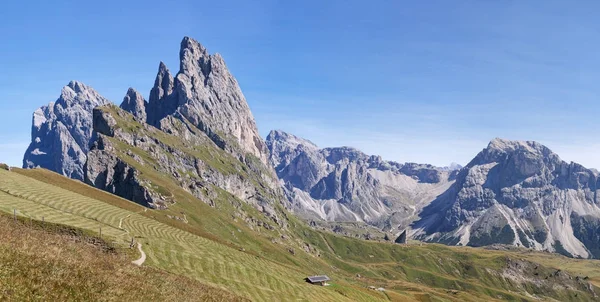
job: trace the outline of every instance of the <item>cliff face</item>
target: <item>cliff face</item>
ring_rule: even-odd
[[[597,241],[593,239],[600,216],[600,202],[597,196],[599,183],[598,174],[578,164],[564,162],[548,148],[536,142],[511,141],[495,139],[482,151],[459,173],[456,183],[446,192],[434,201],[420,214],[421,220],[415,223],[415,236],[425,240],[456,244],[477,246],[500,243],[558,252],[579,257],[599,257]]]
[[[148,103],[144,98],[138,91],[133,88],[129,88],[126,95],[123,100],[122,104],[119,106],[124,110],[130,112],[137,120],[142,122],[146,122],[148,117],[147,111]]]
[[[578,164],[564,162],[548,148],[538,143],[495,139],[464,168],[457,170],[410,163],[402,164],[385,161],[376,156],[368,156],[357,150],[345,147],[320,149],[311,142],[280,131],[272,131],[267,139],[267,145],[271,151],[270,160],[285,187],[291,209],[306,218],[340,222],[349,221],[361,221],[398,234],[405,227],[411,226],[410,238],[455,245],[483,246],[493,244],[505,244],[557,252],[576,257],[600,257],[600,248],[598,232],[600,224],[600,201],[597,196],[600,183],[597,173]]]
[[[177,202],[178,198],[170,187],[174,185],[185,190],[199,200],[215,207],[216,202],[225,191],[252,206],[277,223],[284,224],[277,206],[283,198],[276,181],[266,167],[259,160],[242,162],[229,153],[219,148],[204,132],[197,128],[186,118],[177,114],[163,118],[160,122],[160,129],[139,121],[131,114],[113,105],[94,108],[94,131],[96,138],[89,153],[85,169],[85,182],[98,188],[153,208],[164,209]]]
[[[320,149],[312,142],[281,131],[272,131],[267,138],[267,145],[271,152],[270,161],[284,185],[292,209],[298,214],[311,219],[323,219],[329,221],[361,221],[381,228],[387,231],[399,232],[413,220],[422,208],[451,185],[456,171],[411,163],[402,164],[383,160],[377,156],[369,156],[355,149],[346,147]]]
[[[35,111],[33,116],[32,141],[25,154],[23,162],[24,168],[40,167],[55,171],[72,178],[83,180],[83,167],[86,161],[86,155],[89,150],[89,144],[92,137],[92,109],[97,106],[107,105],[109,101],[102,97],[93,89],[79,82],[73,81],[62,89],[60,97],[54,102]]]
[[[152,125],[160,127],[160,120],[176,112],[185,118],[202,131],[221,148],[227,150],[243,160],[248,154],[257,158],[266,164],[268,153],[266,146],[259,134],[254,118],[235,78],[231,75],[222,57],[218,54],[211,55],[201,44],[186,36],[181,43],[180,56],[180,70],[174,79],[164,64],[160,64],[158,73],[150,95],[148,122]]]

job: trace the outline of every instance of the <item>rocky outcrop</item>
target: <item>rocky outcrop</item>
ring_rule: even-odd
[[[319,149],[316,145],[309,141],[281,131],[272,131],[267,138],[267,145],[270,151],[270,161],[284,185],[292,210],[302,216],[312,219],[320,218],[329,221],[361,221],[384,229],[398,232],[410,223],[419,211],[439,194],[445,191],[453,181],[457,172],[428,165],[421,165],[412,163],[402,164],[383,160],[378,156],[369,156],[355,149],[347,147]]]
[[[94,109],[94,129],[97,137],[87,158],[85,183],[149,207],[164,209],[179,201],[168,184],[175,185],[199,200],[213,207],[224,201],[223,192],[227,192],[257,209],[278,224],[284,223],[276,209],[276,204],[280,202],[282,194],[277,188],[277,183],[269,174],[262,163],[242,162],[217,146],[206,134],[192,125],[185,117],[175,114],[162,118],[157,128],[140,121],[121,109],[111,106],[105,106]],[[255,220],[254,224],[260,223]]]
[[[177,100],[175,96],[173,96],[174,84],[174,79],[166,65],[162,62],[160,62],[158,71],[153,88],[151,89],[149,101],[147,108],[147,123],[158,127],[161,119],[174,113],[177,108]]]
[[[396,238],[395,243],[402,244],[406,244],[407,242],[407,231],[405,230]]]
[[[189,37],[185,37],[181,43],[180,58],[180,70],[175,80],[175,91],[179,106],[177,110],[197,127],[203,131],[218,145],[224,149],[232,149],[238,145],[242,151],[252,154],[266,164],[268,152],[265,144],[259,134],[252,114],[235,78],[230,73],[222,57],[218,54],[210,55],[202,45]]]
[[[92,109],[97,106],[105,105],[110,102],[98,94],[94,89],[79,82],[73,81],[62,89],[60,97],[54,102],[35,111],[33,116],[32,141],[24,156],[23,167],[28,168],[42,167],[62,174],[71,178],[83,180],[84,176],[83,167],[86,161],[86,155],[89,150],[89,144],[92,137]]]
[[[117,156],[111,143],[104,134],[99,134],[88,155],[88,159],[84,168],[85,176],[84,181],[88,184],[100,189],[151,208],[165,209],[168,205],[164,198],[149,188],[150,184],[142,179],[139,172],[133,167]]]
[[[131,113],[138,121],[146,122],[147,118],[146,108],[148,104],[141,94],[136,90],[132,88],[129,88],[125,97],[120,107],[124,110]]]
[[[512,141],[495,139],[481,152],[458,174],[456,183],[447,191],[434,201],[420,214],[421,219],[414,224],[416,237],[424,240],[455,244],[478,246],[499,243],[552,251],[579,257],[599,257],[596,244],[592,244],[594,236],[590,236],[597,227],[597,222],[600,217],[600,202],[597,195],[600,184],[597,173],[578,164],[564,162],[548,148],[536,142]]]
[[[230,73],[222,57],[218,54],[211,55],[203,45],[186,36],[181,43],[180,56],[180,70],[174,79],[165,65],[161,62],[154,86],[150,94],[150,100],[148,110],[148,123],[155,126],[160,127],[160,120],[176,113],[184,117],[203,132],[216,144],[221,148],[244,160],[248,154],[257,158],[266,165],[267,161],[268,151],[264,142],[260,136],[250,109],[235,78]]]

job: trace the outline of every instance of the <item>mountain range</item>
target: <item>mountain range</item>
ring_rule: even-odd
[[[285,227],[290,221],[284,208],[307,220],[362,223],[397,236],[407,228],[409,238],[452,245],[481,246],[503,244],[556,252],[574,257],[600,258],[600,203],[597,194],[600,181],[598,173],[575,163],[566,163],[540,143],[494,139],[466,166],[436,167],[432,165],[387,161],[376,155],[369,155],[350,147],[320,148],[308,140],[280,131],[271,131],[265,141],[261,138],[247,102],[238,84],[219,54],[211,54],[197,41],[185,36],[181,43],[179,72],[174,76],[161,61],[148,101],[135,89],[129,88],[119,108],[88,86],[74,80],[63,88],[58,100],[35,111],[33,118],[32,141],[24,156],[24,168],[43,167],[151,208],[166,209],[180,200],[178,190],[182,188],[197,199],[213,207],[230,195],[245,202],[253,210],[229,200],[237,210],[235,216],[254,228]],[[257,220],[252,211],[263,213],[270,221]]]

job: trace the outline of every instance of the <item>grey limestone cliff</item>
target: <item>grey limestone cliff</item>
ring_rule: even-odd
[[[165,65],[161,63],[150,97],[148,112],[148,121],[150,125],[159,126],[160,120],[176,112],[188,120],[208,135],[219,147],[232,153],[243,159],[249,154],[256,157],[266,164],[268,153],[265,143],[260,136],[255,122],[249,107],[236,79],[231,75],[221,55],[217,54],[210,55],[206,48],[192,38],[185,37],[181,43],[180,56],[180,72],[173,78]]]
[[[353,148],[345,147],[320,149],[312,142],[281,131],[272,131],[267,138],[267,145],[270,150],[270,161],[284,185],[289,201],[289,207],[298,214],[311,219],[323,219],[329,221],[361,221],[384,229],[398,232],[412,221],[418,212],[439,194],[445,191],[452,183],[456,172],[428,165],[410,163],[402,164],[384,160],[378,156],[369,156]]]
[[[185,119],[201,130],[220,148],[228,152],[243,162],[252,163],[256,157],[265,167],[269,178],[276,178],[267,162],[268,152],[264,141],[259,135],[253,116],[236,80],[229,71],[222,57],[218,54],[211,55],[201,44],[187,36],[181,42],[180,55],[180,70],[174,78],[164,63],[160,63],[157,75],[148,101],[135,89],[129,88],[120,107],[133,114],[137,121],[161,128],[163,119],[175,116]],[[73,178],[83,180],[83,168],[92,135],[92,111],[95,107],[109,104],[109,101],[103,98],[93,89],[78,82],[72,82],[62,90],[61,96],[57,101],[39,109],[34,114],[32,137],[32,142],[24,158],[24,168],[43,167]]]
[[[124,110],[130,112],[134,117],[140,121],[145,122],[147,119],[147,115],[146,108],[148,103],[140,93],[136,90],[132,88],[129,88],[126,95],[123,100],[122,104],[119,106]]]
[[[548,148],[536,142],[495,139],[482,151],[458,174],[456,183],[446,192],[435,200],[420,214],[421,219],[415,223],[415,236],[424,240],[464,245],[479,246],[497,243],[514,245],[542,250],[554,251],[577,257],[600,257],[597,235],[593,235],[598,226],[600,215],[600,201],[597,196],[600,180],[597,173],[578,164],[564,162]]]
[[[33,116],[32,141],[25,154],[23,162],[24,168],[42,167],[62,174],[75,179],[83,180],[83,166],[86,161],[86,155],[89,150],[89,144],[92,137],[92,111],[94,107],[109,104],[108,100],[99,95],[94,89],[79,82],[73,81],[62,89],[60,97],[54,102],[35,111]]]

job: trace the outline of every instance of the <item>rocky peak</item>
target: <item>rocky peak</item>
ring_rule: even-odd
[[[509,178],[521,180],[546,171],[552,171],[564,163],[558,156],[545,146],[537,142],[531,141],[514,141],[496,138],[489,143],[487,147],[480,152],[467,166],[467,168],[489,164],[496,164],[499,166],[493,171],[504,171],[501,177],[505,181]]]
[[[205,47],[195,40],[189,37],[184,37],[181,43],[180,54],[180,73],[195,75],[201,75],[205,78],[208,77],[211,71],[211,64],[212,58]]]
[[[420,214],[423,219],[414,225],[419,228],[422,222],[426,225],[427,234],[420,237],[435,241],[476,246],[498,243],[515,245],[550,251],[565,251],[570,255],[584,257],[599,256],[597,252],[591,252],[598,246],[587,234],[585,228],[577,229],[573,223],[592,224],[600,218],[600,209],[597,197],[597,189],[600,184],[595,173],[578,164],[564,162],[548,148],[539,143],[531,141],[512,141],[500,139],[494,139],[460,172],[455,183],[446,193],[441,195],[435,200]]]
[[[151,90],[148,105],[146,110],[147,114],[147,122],[151,125],[158,126],[160,120],[166,116],[173,113],[176,109],[177,105],[177,99],[172,96],[174,89],[174,79],[166,65],[161,60],[158,70],[154,85]]]
[[[157,101],[161,100],[165,96],[171,94],[174,88],[174,79],[166,65],[161,61],[159,67],[153,88],[152,89],[150,95],[150,101]]]
[[[24,159],[24,168],[42,167],[62,174],[75,179],[83,180],[83,166],[86,160],[86,154],[89,150],[89,143],[92,136],[92,108],[111,103],[92,88],[80,82],[72,81],[62,88],[60,96],[56,101],[35,111],[33,115],[32,142],[26,152]]]
[[[71,80],[65,87],[66,88],[70,88],[77,93],[81,92],[88,89],[88,87],[84,84],[75,80]]]
[[[559,160],[558,156],[545,146],[535,141],[514,141],[497,138],[490,142],[486,148],[480,153],[487,160],[491,161],[498,160],[499,157],[505,156],[511,154],[526,154],[530,157],[551,157],[554,159]]]
[[[460,170],[464,167],[463,166],[455,162],[452,162],[451,164],[442,168],[443,170],[450,171],[455,171]]]
[[[108,101],[101,96],[91,87],[77,81],[70,81],[67,85],[62,88],[60,97],[55,103],[56,107],[60,108],[59,113],[72,107],[79,107],[85,110],[92,109],[97,106],[99,106],[107,103]]]
[[[180,58],[180,70],[175,80],[175,92],[178,106],[177,111],[185,118],[204,132],[220,147],[244,158],[248,153],[260,159],[263,163],[267,164],[268,149],[259,134],[257,127],[247,102],[235,78],[230,74],[224,61],[220,55],[210,55],[202,45],[189,37],[185,37],[181,43]]]
[[[361,161],[368,161],[369,156],[362,152],[356,149],[351,147],[344,146],[342,147],[327,148],[323,149],[325,155],[328,162],[332,164],[345,160],[350,162]]]
[[[318,149],[317,145],[310,141],[306,139],[301,138],[294,135],[281,130],[272,130],[268,135],[266,141],[268,146],[272,146],[277,144],[291,147],[293,149],[300,145],[316,149]]]
[[[301,152],[314,153],[320,149],[315,144],[310,141],[285,132],[280,130],[272,130],[267,137],[266,142],[268,150],[269,148],[270,154],[269,159],[272,165],[278,170],[278,167],[282,165],[287,166],[293,158],[297,157]]]
[[[130,87],[127,92],[120,107],[124,110],[133,114],[135,118],[141,121],[145,122],[147,118],[146,108],[147,106],[147,102],[139,92],[133,88]]]

